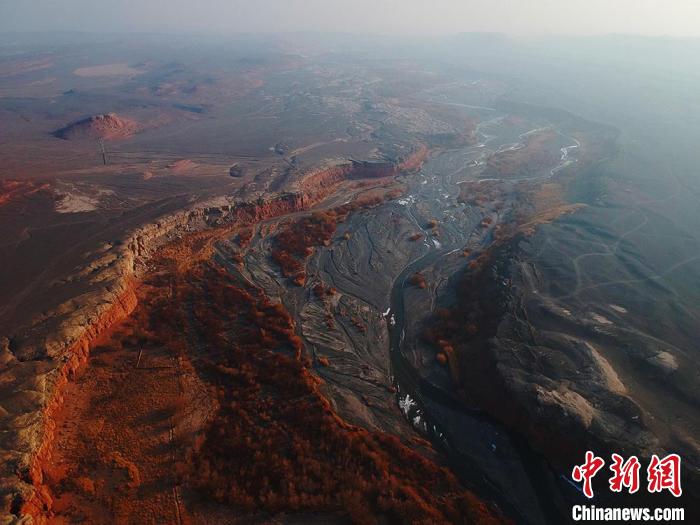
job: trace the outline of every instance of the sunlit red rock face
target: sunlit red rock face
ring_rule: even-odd
[[[92,116],[87,118],[70,124],[69,125],[54,132],[55,137],[67,140],[94,139],[120,139],[127,138],[138,132],[139,128],[139,124],[132,120],[120,116],[115,113],[109,113]]]
[[[394,176],[403,171],[412,171],[418,169],[428,157],[430,151],[426,146],[422,145],[404,159],[395,162],[383,161],[365,161],[361,162],[355,161],[321,168],[305,175],[299,182],[299,187],[307,199],[318,199],[327,196],[337,184],[345,180],[360,179],[377,179]]]
[[[31,492],[31,496],[23,505],[20,512],[38,516],[40,522],[43,509],[51,508],[52,500],[49,492],[44,485],[43,467],[51,461],[51,449],[55,440],[55,420],[64,403],[63,393],[67,384],[75,379],[75,374],[86,365],[92,347],[102,338],[106,337],[110,330],[129,315],[138,304],[133,282],[124,291],[93,323],[86,327],[82,334],[66,352],[67,358],[49,379],[46,386],[55,394],[47,399],[47,404],[43,410],[42,418],[47,423],[42,427],[43,433],[37,436],[38,451],[34,457],[26,480],[39,489]]]

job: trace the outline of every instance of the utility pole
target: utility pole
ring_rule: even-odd
[[[100,138],[99,141],[103,163],[103,165],[107,165],[107,160],[106,153],[103,140],[104,139]]]

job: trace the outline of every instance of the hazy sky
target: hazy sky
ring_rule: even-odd
[[[349,32],[433,34],[469,31],[491,31],[522,34],[580,34],[625,33],[684,36],[700,36],[700,0],[0,0],[0,31],[17,30],[61,30],[167,32],[218,32],[339,31]]]

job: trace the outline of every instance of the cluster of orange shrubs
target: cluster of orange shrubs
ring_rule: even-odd
[[[332,210],[314,212],[309,216],[293,222],[280,231],[275,238],[275,245],[271,251],[272,258],[280,267],[284,276],[292,278],[296,284],[301,285],[305,283],[306,276],[304,270],[304,260],[313,253],[313,247],[328,244],[336,230],[339,216]]]
[[[275,236],[273,248],[271,250],[271,257],[279,266],[284,277],[290,278],[295,285],[302,286],[306,283],[305,261],[313,252],[314,247],[328,245],[336,231],[338,223],[344,222],[348,215],[358,209],[373,207],[388,199],[396,198],[400,193],[395,189],[390,191],[366,196],[332,209],[314,212],[310,215],[288,224]],[[342,238],[350,240],[351,234],[347,231]]]
[[[410,284],[419,288],[424,289],[426,288],[426,281],[424,275],[420,272],[412,274],[408,280]]]
[[[333,287],[327,286],[320,282],[315,284],[312,289],[315,296],[321,299],[335,295],[338,291]]]
[[[448,308],[438,308],[430,318],[423,333],[423,339],[436,348],[436,359],[441,364],[447,365],[455,385],[461,389],[463,378],[460,372],[461,362],[468,358],[467,353],[479,352],[479,341],[487,339],[493,327],[490,323],[496,322],[499,316],[496,311],[500,306],[497,300],[483,301],[476,292],[485,288],[484,280],[488,280],[488,268],[493,256],[493,249],[487,249],[469,262],[467,271],[461,278],[456,287],[456,302]]]
[[[239,230],[236,240],[240,247],[243,248],[247,246],[250,242],[253,236],[253,230],[250,228],[243,228]]]
[[[270,301],[260,290],[244,284],[209,261],[182,276],[176,283],[169,283],[177,300],[167,299],[153,310],[163,322],[151,324],[155,337],[182,349],[182,326],[189,326],[190,337],[197,340],[197,372],[217,398],[219,409],[184,458],[180,472],[181,480],[204,499],[232,506],[239,516],[296,512],[341,512],[354,523],[498,523],[500,518],[458,482],[455,476],[401,443],[397,437],[352,426],[337,416],[319,389],[320,380],[309,371],[310,361],[303,355],[302,340],[296,335],[294,322],[281,304]]]

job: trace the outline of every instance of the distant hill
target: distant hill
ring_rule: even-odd
[[[92,116],[72,123],[54,132],[53,135],[59,138],[67,140],[94,139],[102,138],[105,139],[117,139],[130,137],[138,131],[139,127],[138,123],[132,120],[121,117],[114,113],[106,113]]]

